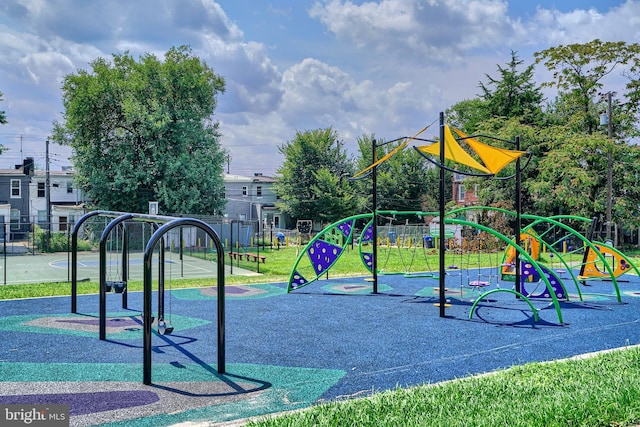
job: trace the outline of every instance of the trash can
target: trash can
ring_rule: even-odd
[[[397,236],[396,232],[389,232],[388,235],[389,241],[391,244],[395,244],[396,242]]]
[[[431,236],[424,236],[424,242],[425,248],[429,248],[430,249],[434,247],[433,244],[433,240]]]

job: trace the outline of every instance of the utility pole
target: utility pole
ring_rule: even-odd
[[[51,208],[50,185],[50,170],[49,147],[49,138],[47,138],[46,143],[46,152],[45,159],[46,167],[45,190],[46,199],[47,221],[46,244],[47,251],[51,250],[50,249],[51,227]]]

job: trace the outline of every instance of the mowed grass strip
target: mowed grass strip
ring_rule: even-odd
[[[249,421],[247,425],[255,427],[356,426],[418,426],[422,427],[437,426],[445,427],[458,426],[490,427],[501,426],[517,427],[558,426],[624,426],[637,425],[640,421],[640,347],[632,347],[624,349],[601,353],[588,358],[542,363],[531,363],[490,374],[435,384],[383,392],[364,398],[321,404],[299,412]]]
[[[233,266],[260,273],[252,276],[234,274],[225,276],[226,285],[284,282],[288,281],[297,258],[301,256],[300,267],[305,273],[313,270],[304,252],[304,247],[290,246],[278,249],[260,249],[260,254],[266,256],[266,263],[244,260],[233,260]],[[378,251],[378,269],[385,272],[410,273],[437,271],[439,264],[439,256],[435,249],[383,247]],[[69,282],[51,282],[47,283],[0,285],[0,299],[9,299],[60,296],[70,295],[71,287]],[[473,269],[490,267],[498,269],[501,262],[502,253],[469,253],[457,254],[449,251],[445,257],[446,266],[455,266],[462,269]],[[370,274],[362,262],[357,246],[347,246],[341,257],[322,279],[336,277],[365,276]],[[216,286],[217,278],[192,278],[186,279],[172,277],[170,281],[171,289]],[[98,294],[98,281],[78,281],[77,288],[78,294]],[[217,254],[194,251],[189,256],[204,258],[215,263]],[[130,292],[142,291],[142,280],[129,280],[127,285]],[[560,262],[550,263],[544,253],[541,260],[553,269],[561,267]],[[574,254],[567,257],[571,263],[579,263],[582,255]],[[636,257],[632,259],[636,265],[640,265],[640,260]],[[165,279],[169,281],[169,272],[165,271]],[[158,280],[154,274],[154,287]],[[228,254],[224,263],[229,264]]]

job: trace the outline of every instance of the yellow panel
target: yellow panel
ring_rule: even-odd
[[[359,172],[354,175],[353,178],[356,178],[385,161],[387,160],[394,155],[399,151],[404,148],[408,145],[408,140],[404,140],[400,145],[377,161],[371,165]]]
[[[446,125],[444,130],[445,142],[445,158],[460,164],[462,164],[487,174],[492,174],[493,172],[481,164],[465,151],[461,147],[453,136],[449,127]],[[440,153],[440,143],[435,143],[428,146],[415,147],[423,153],[431,154],[438,157]]]
[[[498,173],[506,166],[513,161],[525,154],[525,151],[512,150],[504,149],[490,146],[479,141],[473,138],[469,138],[460,130],[453,128],[452,130],[459,136],[464,139],[467,144],[475,151],[482,160],[487,168],[494,174]]]
[[[406,147],[411,140],[415,139],[419,135],[428,129],[431,125],[428,125],[422,129],[412,137],[404,140],[400,145],[377,161],[371,165],[359,172],[352,177],[355,178],[361,175],[385,161],[402,149]]]

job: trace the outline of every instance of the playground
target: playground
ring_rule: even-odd
[[[89,212],[75,224],[71,237],[71,257],[46,264],[50,268],[67,267],[72,296],[0,301],[1,358],[0,403],[27,405],[69,405],[71,426],[168,426],[185,422],[220,423],[305,408],[319,403],[361,397],[384,391],[487,373],[525,363],[549,361],[640,344],[640,272],[626,254],[593,238],[597,220],[572,216],[540,217],[481,205],[445,212],[442,202],[439,212],[403,212],[377,210],[374,191],[374,212],[354,215],[326,226],[303,247],[298,246],[288,282],[225,286],[226,259],[241,256],[232,243],[225,248],[220,237],[226,233],[198,219],[103,211]],[[216,279],[213,287],[173,290],[170,277],[190,263],[183,252],[185,237],[216,256],[203,270]],[[359,258],[363,272],[359,277],[334,278],[329,271],[348,253]],[[78,239],[100,235],[98,260],[82,261],[77,251]],[[494,177],[505,164],[526,154],[498,151],[481,176]],[[427,155],[439,153],[442,170],[446,152],[461,156],[450,132],[440,138],[445,144],[424,150]],[[78,295],[75,285],[86,276],[99,278],[95,295]],[[137,264],[142,270],[143,292],[131,292],[126,284]],[[139,244],[140,258],[130,257],[133,244]],[[93,217],[107,219],[97,223],[88,220]],[[238,229],[235,236],[250,236]],[[252,260],[260,266],[259,254]],[[234,229],[228,228],[231,243]]]

